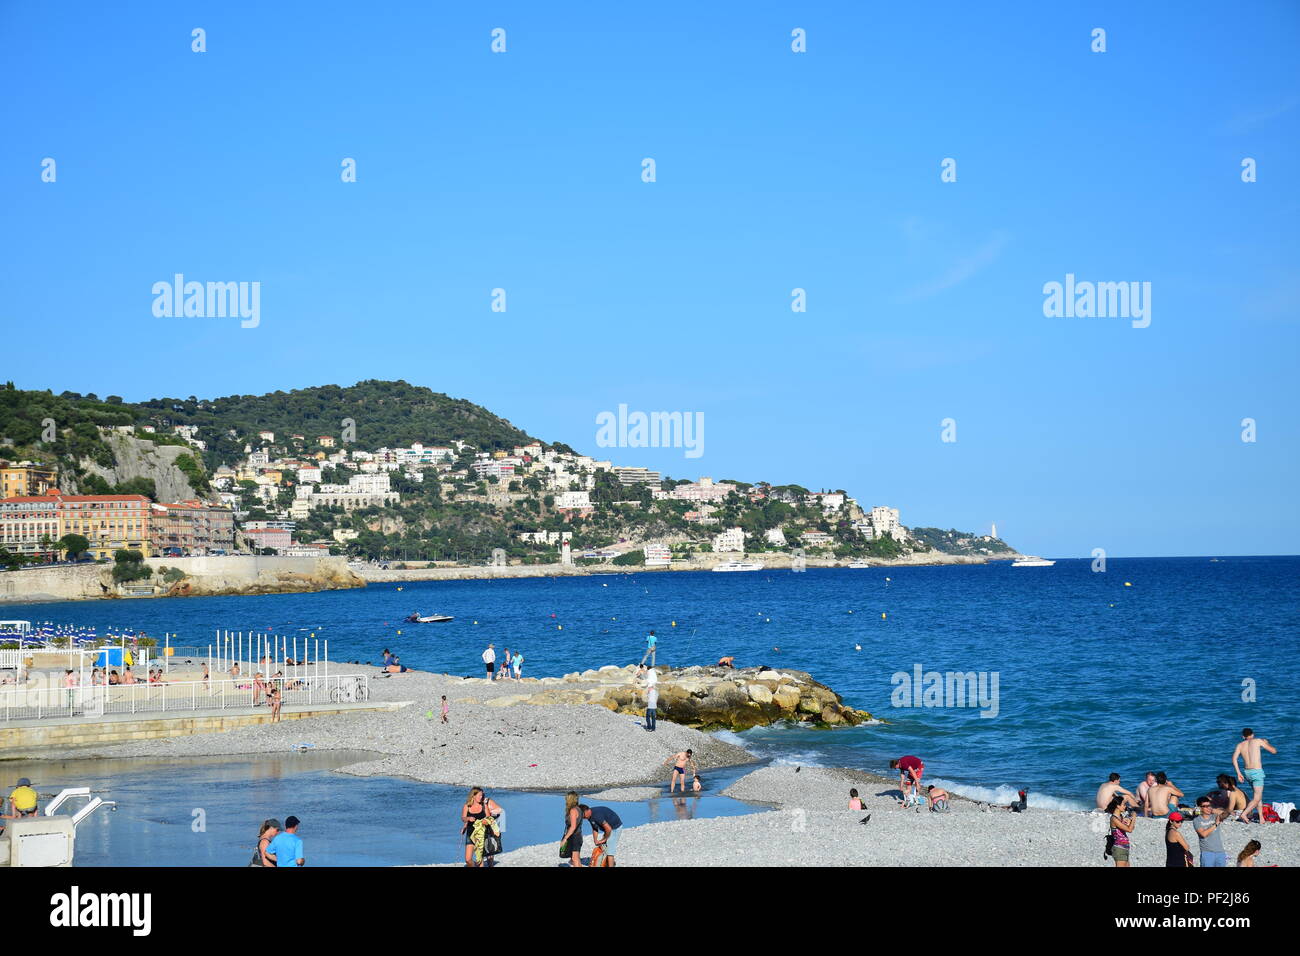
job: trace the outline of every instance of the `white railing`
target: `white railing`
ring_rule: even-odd
[[[151,684],[77,686],[72,688],[55,686],[8,688],[0,689],[0,717],[3,721],[78,717],[97,718],[111,714],[160,714],[269,707],[265,694],[251,678],[204,681],[167,682]],[[289,709],[303,708],[326,703],[360,703],[369,700],[369,675],[343,674],[342,675],[289,677],[265,680],[263,686],[274,684],[281,689],[283,707]]]

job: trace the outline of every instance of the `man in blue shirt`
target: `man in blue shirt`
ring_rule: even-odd
[[[604,845],[608,866],[614,866],[619,833],[622,825],[621,817],[610,808],[601,806],[591,807],[580,805],[579,809],[585,819],[589,821],[596,845]]]
[[[652,668],[655,666],[656,648],[657,641],[654,630],[651,630],[647,638],[647,647],[640,664],[644,665],[648,659]]]
[[[269,842],[266,851],[268,856],[274,857],[278,868],[293,866],[302,867],[305,863],[303,852],[303,841],[296,832],[300,822],[296,816],[288,816],[285,821],[285,825],[282,831]]]

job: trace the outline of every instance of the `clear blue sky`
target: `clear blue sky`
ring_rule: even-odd
[[[617,408],[704,412],[705,456],[687,461],[680,450],[613,450],[614,459],[692,478],[698,474],[846,489],[865,503],[901,507],[904,523],[998,531],[1023,550],[1068,557],[1104,546],[1112,556],[1297,552],[1300,156],[1300,4],[963,3],[475,4],[70,3],[53,6],[0,2],[0,320],[7,335],[0,375],[23,387],[148,397],[247,393],[395,377],[479,402],[540,437],[595,452],[596,414]],[[1152,282],[1152,325],[1134,330],[1125,319],[1044,318],[1042,286],[1070,272],[1085,280]],[[150,288],[178,271],[195,280],[261,282],[261,326],[214,318],[154,318]],[[340,182],[342,158],[357,159],[358,183]],[[1241,183],[1242,158],[1258,160],[1258,183]],[[808,313],[790,312],[792,288],[807,289]],[[492,28],[507,30],[508,53],[489,51]],[[489,311],[492,288],[507,289],[508,312]],[[807,30],[808,53],[790,52],[792,28]],[[944,157],[957,159],[958,182],[939,182]],[[1092,28],[1107,29],[1107,53],[1090,52]],[[1258,420],[1258,442],[1240,441],[1242,418]],[[207,30],[207,53],[190,52],[192,28]],[[940,442],[940,421],[957,420],[957,443]],[[656,159],[658,182],[641,182],[642,158]],[[40,182],[43,158],[57,160],[57,182]]]

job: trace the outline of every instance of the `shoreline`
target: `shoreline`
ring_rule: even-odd
[[[199,573],[161,591],[154,587],[152,593],[132,594],[101,590],[106,565],[36,567],[0,573],[0,606],[89,601],[129,601],[173,597],[262,596],[363,588],[370,584],[402,582],[577,577],[604,575],[711,571],[714,566],[732,560],[744,560],[746,556],[727,553],[665,567],[543,564],[496,567],[463,565],[398,569],[344,563],[342,558],[273,559],[255,555],[233,555],[220,558],[148,558],[146,564],[184,567],[187,562],[222,561],[229,566],[217,575]],[[870,568],[936,567],[983,565],[1015,560],[1019,554],[998,555],[994,557],[929,553],[894,559],[866,559]],[[752,559],[765,563],[762,571],[790,571],[793,559],[789,554],[757,554]],[[807,569],[848,568],[851,560],[813,557],[805,559]],[[259,571],[259,566],[271,563],[298,562],[302,566],[280,571]],[[252,571],[255,580],[239,582]],[[18,590],[18,584],[32,588],[25,593]]]
[[[391,567],[387,569],[351,564],[349,568],[368,583],[379,583],[430,580],[478,580],[547,577],[580,577],[597,575],[638,574],[711,571],[714,566],[729,561],[759,560],[766,566],[760,571],[790,571],[793,558],[787,554],[760,554],[747,555],[726,553],[710,556],[715,560],[698,560],[665,567],[599,565],[587,566],[553,564],[513,565],[502,567],[474,566],[450,566],[396,569]],[[983,565],[1017,560],[1019,554],[1000,555],[995,557],[931,553],[896,559],[866,559],[870,568],[933,567]],[[807,569],[848,569],[851,559],[807,557],[805,561]]]

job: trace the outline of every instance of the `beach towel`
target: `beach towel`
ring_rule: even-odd
[[[471,838],[474,849],[474,858],[476,863],[481,863],[487,852],[488,838],[489,831],[497,839],[496,848],[499,849],[499,829],[495,820],[489,816],[475,821],[471,834]]]

